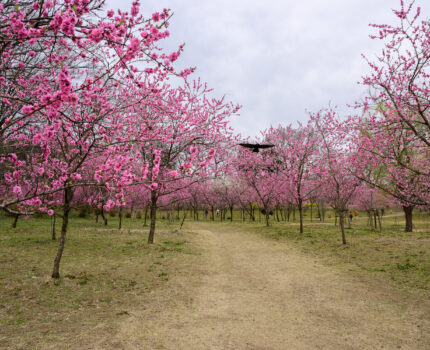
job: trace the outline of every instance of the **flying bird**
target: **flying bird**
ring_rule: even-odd
[[[252,152],[258,153],[260,148],[261,149],[271,148],[275,146],[272,144],[258,144],[242,143],[238,144],[243,147],[248,148],[252,150]]]

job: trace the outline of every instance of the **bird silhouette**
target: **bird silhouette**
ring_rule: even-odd
[[[274,145],[272,144],[259,144],[243,143],[238,144],[243,147],[248,148],[252,150],[252,152],[258,153],[260,149],[265,149],[274,147]]]

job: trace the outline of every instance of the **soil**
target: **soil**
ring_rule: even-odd
[[[316,258],[302,252],[287,242],[278,242],[225,225],[193,224],[192,244],[196,245],[202,253],[189,265],[187,275],[181,274],[169,280],[169,292],[154,293],[151,304],[144,306],[139,310],[130,310],[119,323],[119,332],[111,340],[123,349],[173,349],[177,350],[220,349],[250,350],[301,349],[430,349],[430,333],[429,302],[397,289],[382,281],[368,281],[336,266],[328,266]]]

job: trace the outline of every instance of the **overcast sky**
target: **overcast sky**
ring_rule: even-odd
[[[245,136],[254,136],[271,125],[286,124],[307,120],[307,111],[316,111],[329,105],[338,106],[341,113],[348,113],[347,104],[359,99],[365,92],[364,88],[356,84],[369,69],[360,54],[372,57],[381,50],[381,42],[368,38],[372,30],[368,23],[396,23],[396,18],[390,9],[399,7],[400,0],[268,0],[262,1],[240,0],[143,0],[140,8],[147,15],[169,7],[174,13],[169,30],[171,35],[162,46],[172,50],[182,43],[186,43],[185,51],[177,63],[178,68],[194,66],[198,68],[194,75],[199,76],[213,88],[216,96],[226,95],[227,99],[242,105],[239,117],[233,119],[231,123],[235,130]],[[129,10],[132,0],[106,0],[107,8]],[[428,0],[416,0],[417,5],[422,7],[422,18],[430,18],[430,4]]]

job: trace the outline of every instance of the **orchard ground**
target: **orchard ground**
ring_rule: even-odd
[[[154,246],[146,245],[148,228],[143,227],[143,219],[123,218],[123,229],[119,232],[117,218],[109,218],[108,226],[95,223],[94,217],[83,218],[73,217],[61,267],[61,279],[54,281],[50,275],[58,243],[50,240],[50,218],[19,219],[17,229],[11,228],[13,218],[0,217],[0,349],[377,349],[430,349],[430,217],[416,214],[414,233],[403,233],[403,217],[388,213],[383,219],[382,233],[370,230],[363,214],[353,220],[351,229],[347,229],[347,246],[341,244],[339,228],[334,226],[334,219],[327,217],[326,222],[305,220],[305,235],[298,234],[298,223],[272,222],[272,226],[266,228],[263,221],[251,223],[237,220],[233,222],[189,221],[179,230],[180,222],[159,221]]]

